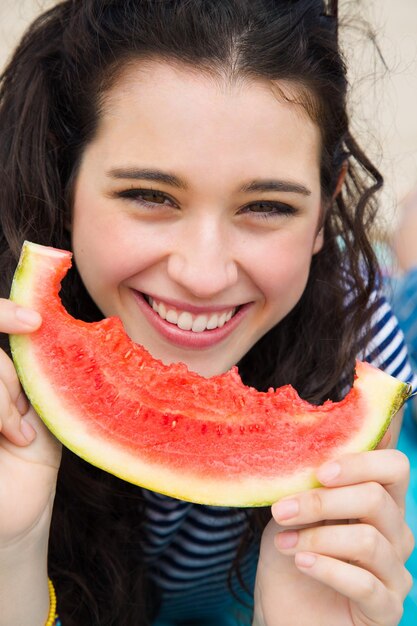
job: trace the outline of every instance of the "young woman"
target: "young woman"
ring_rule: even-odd
[[[350,134],[346,110],[347,76],[337,45],[337,3],[309,0],[65,0],[40,17],[29,30],[6,69],[0,94],[1,332],[28,333],[42,323],[37,312],[19,309],[6,298],[23,239],[74,250],[75,268],[63,287],[63,301],[72,314],[87,320],[118,314],[130,336],[166,363],[181,361],[206,377],[238,364],[244,381],[261,389],[291,383],[310,402],[341,398],[352,380],[355,357],[365,358],[406,381],[413,379],[401,335],[385,301],[378,294],[378,270],[366,230],[375,216],[371,199],[383,181]],[[405,457],[391,448],[353,455],[321,468],[317,475],[325,486],[273,504],[272,510],[251,511],[193,505],[133,487],[82,462],[52,439],[25,398],[8,355],[6,337],[0,359],[0,412],[2,427],[0,458],[0,626],[53,624],[48,575],[56,588],[60,618],[64,626],[166,624],[346,625],[397,624],[411,580],[403,564],[412,550],[412,536],[403,519],[408,470]],[[390,434],[395,443],[398,423]]]

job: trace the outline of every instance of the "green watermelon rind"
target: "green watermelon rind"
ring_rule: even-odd
[[[91,428],[75,414],[66,410],[53,388],[53,382],[39,374],[39,365],[30,335],[10,335],[12,354],[19,378],[31,403],[48,428],[65,446],[90,463],[127,481],[168,496],[202,504],[236,507],[250,507],[267,506],[281,498],[301,491],[320,486],[316,476],[317,467],[306,467],[301,471],[275,477],[246,476],[230,479],[225,475],[221,481],[198,475],[193,476],[186,470],[177,470],[137,458],[118,444],[99,439],[95,428]],[[371,408],[366,420],[366,425],[345,445],[329,450],[329,458],[323,458],[322,462],[350,453],[366,451],[375,448],[381,440],[394,416],[410,394],[410,386],[367,364],[358,362],[354,386],[358,388]],[[70,253],[26,243],[14,278],[10,299],[24,306],[32,307],[31,295],[44,271],[51,271],[51,258],[64,255],[69,259]]]

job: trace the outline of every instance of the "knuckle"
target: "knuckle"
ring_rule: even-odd
[[[358,553],[363,559],[364,555],[367,560],[373,560],[377,554],[379,549],[380,543],[380,536],[377,530],[373,526],[367,525],[362,525],[359,527],[360,537],[357,546]]]
[[[395,466],[393,463],[393,467],[395,467],[396,478],[401,481],[408,479],[410,471],[410,462],[407,456],[401,451],[397,450],[392,451],[395,456]]]
[[[358,595],[360,600],[365,602],[369,600],[373,597],[377,590],[377,580],[371,573],[363,571],[363,575],[361,580],[359,584],[359,591]]]
[[[404,590],[405,588],[404,594],[404,598],[410,592],[413,586],[414,582],[413,576],[411,574],[405,567],[404,570]]]
[[[316,489],[311,491],[310,498],[310,503],[311,509],[314,515],[317,519],[321,519],[323,511],[323,493],[321,489]]]
[[[8,391],[8,389],[3,380],[0,377],[0,410],[1,414],[3,417],[9,413],[10,403],[10,395]]]
[[[310,528],[304,532],[304,536],[306,544],[305,550],[306,549],[314,553],[321,553],[323,550],[323,545],[326,539],[326,535],[324,534],[322,526],[315,526],[317,527]]]
[[[403,538],[405,549],[405,556],[407,560],[411,555],[414,549],[415,545],[415,539],[413,534],[411,530],[408,526],[406,526],[403,534]]]
[[[383,486],[379,483],[375,482],[370,482],[368,488],[368,494],[367,498],[368,504],[368,510],[373,513],[377,513],[385,506],[387,499],[387,493]]]
[[[393,619],[397,625],[401,620],[403,616],[404,610],[403,601],[399,598],[397,596],[391,600],[390,605],[393,618]]]

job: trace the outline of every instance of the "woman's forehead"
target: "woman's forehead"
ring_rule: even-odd
[[[272,95],[278,102],[293,106],[293,113],[301,116],[305,116],[318,125],[320,104],[318,96],[309,85],[297,80],[286,78],[272,79],[238,70],[228,65],[208,64],[210,63],[193,65],[174,59],[164,59],[157,56],[152,56],[144,59],[133,58],[124,61],[110,72],[110,79],[103,81],[100,100],[106,110],[115,100],[135,91],[138,92],[144,89],[149,89],[149,85],[156,84],[162,93],[165,88],[168,96],[173,87],[180,87],[185,84],[192,85],[197,92],[199,86],[205,90],[208,85],[213,89],[213,93],[238,97],[245,91],[263,92],[268,96]]]

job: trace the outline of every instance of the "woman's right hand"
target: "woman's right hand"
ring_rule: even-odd
[[[61,445],[48,431],[25,396],[12,361],[4,351],[0,350],[0,551],[14,546],[34,531],[40,530],[42,536],[48,532],[61,454]],[[25,334],[35,331],[41,324],[41,317],[36,312],[21,308],[9,300],[0,299],[0,332],[10,334]]]

